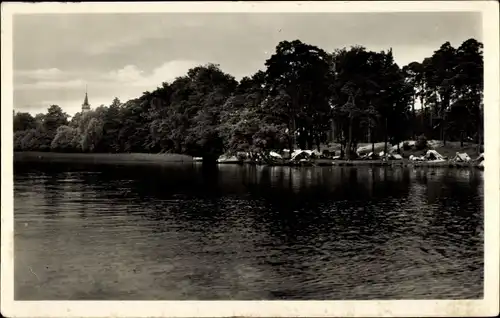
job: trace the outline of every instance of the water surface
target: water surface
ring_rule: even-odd
[[[314,167],[309,168],[226,166],[210,169],[189,165],[75,165],[26,163],[15,166],[15,299],[20,300],[234,300],[375,299],[446,299],[482,298],[483,291],[483,171],[465,169],[424,168]]]

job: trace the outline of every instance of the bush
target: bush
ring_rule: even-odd
[[[418,150],[423,150],[423,149],[427,148],[428,144],[427,145],[427,140],[425,136],[426,135],[420,135],[417,139],[415,144],[415,148]]]

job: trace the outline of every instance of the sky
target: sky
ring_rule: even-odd
[[[14,110],[33,113],[45,112],[51,104],[59,105],[70,115],[80,111],[87,85],[90,104],[94,107],[110,104],[115,96],[123,102],[140,96],[143,92],[153,90],[164,82],[170,82],[186,73],[188,69],[201,64],[214,63],[219,64],[222,70],[239,79],[264,68],[264,63],[273,53],[277,44],[284,40],[299,40],[319,47],[329,52],[339,48],[361,45],[370,50],[379,51],[392,48],[395,60],[401,67],[413,61],[422,61],[448,40],[455,48],[470,37],[482,41],[481,13],[459,12],[424,13],[190,13],[54,14],[15,14],[13,21]]]

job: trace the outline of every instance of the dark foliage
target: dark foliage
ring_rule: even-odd
[[[69,122],[68,117],[58,105],[50,106],[46,114],[14,113],[14,149],[20,151],[96,152],[113,153],[131,152],[142,153],[176,153],[202,157],[208,160],[214,160],[223,153],[257,153],[288,148],[319,149],[326,143],[341,143],[341,155],[354,156],[358,143],[383,141],[394,144],[420,135],[415,146],[419,149],[425,149],[427,139],[483,141],[483,67],[482,44],[471,38],[455,49],[447,42],[422,62],[413,62],[401,68],[395,63],[392,51],[373,52],[359,46],[337,50],[331,53],[298,40],[279,42],[275,52],[265,63],[265,69],[238,81],[214,64],[195,67],[171,83],[163,83],[156,89],[124,103],[115,98],[110,106],[101,106],[90,112],[75,114]]]

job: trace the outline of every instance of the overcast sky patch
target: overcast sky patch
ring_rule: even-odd
[[[138,96],[146,90],[151,90],[184,74],[193,66],[210,63],[220,64],[221,68],[238,79],[264,68],[264,64],[280,41],[297,39],[320,47],[330,52],[338,48],[360,45],[376,51],[387,50],[392,47],[396,62],[401,66],[413,61],[419,61],[428,56],[444,42],[449,41],[456,47],[469,38],[475,38],[482,42],[480,13],[457,12],[453,13],[300,13],[275,14],[271,13],[232,13],[190,14],[186,13],[90,14],[59,14],[15,15],[14,20],[14,106],[17,111],[44,112],[50,104],[58,104],[71,114],[78,111],[83,100],[86,85],[88,85],[90,103],[95,107],[101,104],[109,105],[115,96],[124,101]]]

